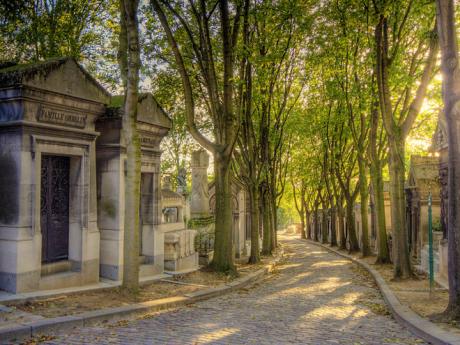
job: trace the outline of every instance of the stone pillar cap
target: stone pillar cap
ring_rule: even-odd
[[[171,175],[169,174],[167,174],[163,176],[162,183],[162,189],[168,190],[172,190],[171,177]]]
[[[201,149],[193,152],[192,151],[191,167],[198,167],[207,168],[209,165],[209,156],[207,152],[203,149]]]

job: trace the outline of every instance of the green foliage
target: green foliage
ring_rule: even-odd
[[[187,224],[187,228],[190,229],[198,229],[203,228],[214,223],[216,221],[215,220],[214,216],[208,216],[210,217],[196,218],[195,218],[188,220]]]
[[[29,0],[25,1],[2,1],[0,7],[1,37],[0,51],[2,59],[26,61],[31,59],[35,61],[54,57],[71,56],[79,60],[86,54],[99,39],[92,29],[96,23],[100,23],[109,5],[108,1],[96,0],[87,1],[79,0]]]
[[[440,219],[435,219],[432,224],[432,230],[435,231],[440,232],[442,231],[442,227]]]

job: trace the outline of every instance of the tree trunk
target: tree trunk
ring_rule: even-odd
[[[328,233],[327,214],[327,209],[323,208],[322,217],[322,224],[321,228],[322,232],[321,241],[322,244],[326,244],[328,241]]]
[[[130,292],[137,293],[139,285],[139,207],[140,199],[141,155],[139,138],[137,130],[137,123],[138,85],[139,79],[140,57],[139,40],[138,36],[137,1],[125,1],[120,1],[121,17],[120,48],[119,60],[125,88],[125,98],[123,120],[123,130],[126,148],[126,166],[125,191],[124,238],[123,259],[123,275],[122,288]]]
[[[345,250],[346,248],[346,239],[345,232],[344,213],[343,205],[341,202],[337,204],[338,208],[339,224],[339,240],[340,242],[339,249]]]
[[[311,233],[311,214],[307,209],[306,214],[306,239],[312,240]]]
[[[382,171],[380,166],[380,162],[371,162],[371,174],[370,174],[373,193],[374,195],[374,207],[377,230],[377,256],[376,263],[381,264],[390,263],[390,259],[386,229],[385,212],[384,197],[383,184],[383,180]]]
[[[353,203],[347,201],[346,212],[346,218],[347,223],[349,248],[349,252],[355,252],[360,250],[358,240],[356,235],[355,220],[354,216]]]
[[[331,234],[330,243],[331,247],[333,246],[337,246],[337,239],[336,226],[337,214],[336,209],[337,208],[333,207],[331,209]]]
[[[305,217],[303,217],[305,216],[301,217],[301,225],[300,223],[301,228],[300,235],[301,239],[306,239],[304,228],[305,228]]]
[[[460,108],[460,74],[458,64],[458,48],[455,24],[455,8],[453,0],[437,0],[438,34],[441,45],[441,68],[443,76],[443,93],[444,109],[448,131],[448,269],[449,291],[449,300],[447,308],[445,312],[448,317],[454,319],[460,319],[460,221],[459,217],[460,213],[460,161],[459,138]]]
[[[248,263],[253,264],[260,262],[259,234],[259,201],[258,188],[253,184],[249,191],[251,219],[251,251]]]
[[[306,207],[305,200],[305,190],[303,187],[300,194],[300,205],[296,200],[295,205],[297,210],[301,221],[300,238],[302,239],[306,239],[305,226],[305,218],[306,214],[305,211]]]
[[[216,202],[215,207],[215,232],[214,255],[210,266],[217,271],[222,272],[232,272],[236,270],[234,263],[234,252],[232,235],[233,231],[232,206],[231,197],[230,166],[229,157],[218,154],[214,154],[215,185],[215,198]]]
[[[365,257],[371,254],[369,242],[369,236],[368,213],[369,196],[368,193],[368,186],[366,174],[366,168],[365,164],[364,159],[358,159],[359,175],[359,184],[361,203],[360,202],[361,223],[362,227],[361,246],[362,256]],[[363,155],[360,156],[363,158]]]
[[[262,206],[263,214],[263,236],[262,255],[272,255],[272,241],[271,237],[272,231],[271,232],[270,202],[268,192],[265,190],[262,197],[263,199],[263,208]]]
[[[215,211],[216,223],[214,249],[214,257],[211,265],[215,270],[223,272],[235,271],[232,237],[232,216],[230,178],[230,166],[239,128],[239,117],[234,110],[234,106],[237,102],[234,97],[235,77],[234,79],[235,45],[233,35],[236,40],[239,36],[240,15],[236,15],[233,26],[230,19],[230,10],[228,1],[220,1],[215,5],[219,5],[220,16],[218,21],[208,21],[205,11],[196,11],[194,19],[200,18],[201,28],[198,39],[206,41],[200,53],[191,53],[196,65],[202,66],[199,73],[205,82],[204,88],[211,91],[207,100],[214,128],[215,142],[210,141],[198,128],[196,121],[195,97],[191,80],[191,75],[196,76],[193,66],[186,65],[181,49],[168,22],[168,17],[162,7],[166,6],[173,18],[176,11],[165,1],[151,0],[150,3],[155,11],[166,35],[171,52],[174,56],[176,66],[181,78],[184,94],[184,104],[188,130],[194,139],[204,148],[212,152],[214,157],[216,207]],[[222,49],[222,78],[218,78],[214,66],[208,64],[214,54],[215,46],[209,43],[210,22],[220,27],[220,33],[212,32],[218,36],[221,44],[218,49]],[[188,43],[193,45],[195,34],[191,29],[183,38],[188,38]],[[188,28],[187,19],[179,20],[181,28]],[[191,50],[187,50],[188,57]],[[218,86],[216,80],[220,81]]]
[[[404,150],[404,141],[396,137],[390,140],[389,161],[390,183],[391,207],[393,252],[394,274],[394,278],[408,278],[412,276],[412,272],[408,247],[408,239],[405,215],[405,199],[404,186],[405,172],[404,159],[405,155]]]
[[[301,224],[300,238],[303,239],[307,239],[306,234],[305,228],[306,226],[306,221],[308,222],[308,218],[306,219],[306,214],[304,211],[306,207],[303,203],[303,205],[301,209],[302,211],[300,212]],[[302,203],[304,202],[302,201],[301,201]]]
[[[271,235],[271,246],[272,252],[277,246],[277,225],[276,208],[277,210],[275,199],[273,195],[270,195],[270,207]]]
[[[320,241],[319,240],[319,235],[318,237],[319,229],[319,219],[318,209],[316,208],[314,212],[314,229],[313,240],[316,242]]]

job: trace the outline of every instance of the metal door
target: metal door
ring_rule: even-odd
[[[41,219],[42,243],[42,262],[46,263],[68,259],[69,245],[69,181],[70,157],[54,156],[42,155],[41,178]]]

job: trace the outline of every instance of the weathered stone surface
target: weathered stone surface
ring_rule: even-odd
[[[199,150],[192,153],[191,170],[192,168],[192,181],[191,204],[190,209],[192,218],[205,217],[209,215],[209,195],[207,175],[207,171],[209,164],[209,156],[205,150]]]
[[[186,201],[183,195],[177,192],[171,191],[171,180],[169,175],[164,176],[161,194],[161,205],[163,217],[161,228],[164,233],[164,267],[166,271],[177,271],[198,269],[198,255],[195,251],[195,241],[196,231],[191,229],[186,229],[185,218]]]
[[[47,239],[42,235],[41,210],[42,156],[64,156],[69,158],[68,179],[69,192],[67,196],[69,204],[68,225],[68,260],[72,262],[73,278],[77,285],[99,281],[99,232],[97,226],[96,195],[95,142],[97,135],[94,126],[95,119],[103,113],[111,96],[72,58],[63,58],[35,64],[16,66],[0,70],[0,167],[3,174],[0,180],[0,288],[14,293],[30,291],[49,286],[50,278],[41,274],[42,252],[42,241]],[[71,281],[59,275],[52,279],[52,288],[60,288]]]

